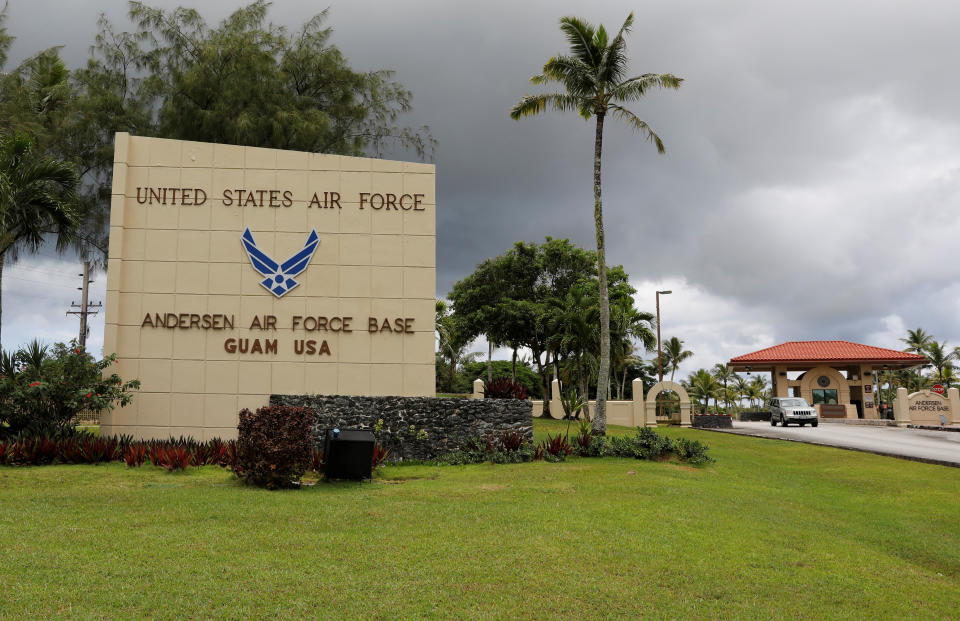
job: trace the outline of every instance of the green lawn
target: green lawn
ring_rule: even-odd
[[[661,618],[943,619],[956,615],[960,601],[960,470],[815,446],[672,428],[665,433],[705,440],[718,462],[705,468],[619,459],[572,459],[564,464],[541,463],[456,467],[390,466],[371,484],[323,484],[297,491],[269,492],[239,485],[228,472],[212,467],[172,475],[149,465],[132,471],[121,465],[0,468],[0,618],[188,618],[515,619],[656,617]],[[565,429],[564,423],[537,421],[537,434]]]

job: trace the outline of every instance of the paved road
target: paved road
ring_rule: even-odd
[[[960,467],[960,432],[952,432],[889,427],[875,427],[822,422],[817,428],[807,426],[773,427],[767,422],[748,422],[734,421],[734,429],[720,431],[760,437],[790,440],[857,450],[953,466]]]

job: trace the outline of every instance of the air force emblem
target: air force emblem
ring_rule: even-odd
[[[279,264],[258,248],[248,227],[242,235],[241,240],[253,267],[256,271],[266,278],[259,283],[279,299],[284,295],[300,284],[294,277],[302,273],[307,267],[319,243],[319,238],[315,230],[311,231],[302,249],[283,263]]]

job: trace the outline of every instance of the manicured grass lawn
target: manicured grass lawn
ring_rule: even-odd
[[[121,465],[0,468],[0,618],[196,618],[517,619],[654,617],[659,618],[945,619],[956,615],[960,605],[960,470],[822,447],[673,428],[665,433],[705,440],[718,463],[702,468],[619,459],[459,467],[389,466],[373,484],[321,484],[298,491],[268,492],[238,484],[228,472],[211,467],[171,475],[150,465],[131,471]],[[537,421],[537,434],[565,429],[565,423]]]

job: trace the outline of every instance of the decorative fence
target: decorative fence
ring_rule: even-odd
[[[691,426],[691,403],[688,395],[681,385],[667,381],[655,384],[647,394],[645,399],[642,381],[636,378],[632,383],[634,399],[629,401],[621,401],[607,400],[606,405],[607,424],[636,427],[641,426],[656,427],[658,423],[656,412],[656,398],[662,391],[674,391],[680,398],[680,426]],[[560,383],[556,379],[551,382],[551,397],[548,405],[550,418],[563,419],[564,412],[560,397]],[[484,399],[484,382],[479,379],[474,381],[472,399]],[[533,417],[543,416],[545,401],[533,400]],[[590,401],[589,406],[591,414],[595,411],[596,401]]]

